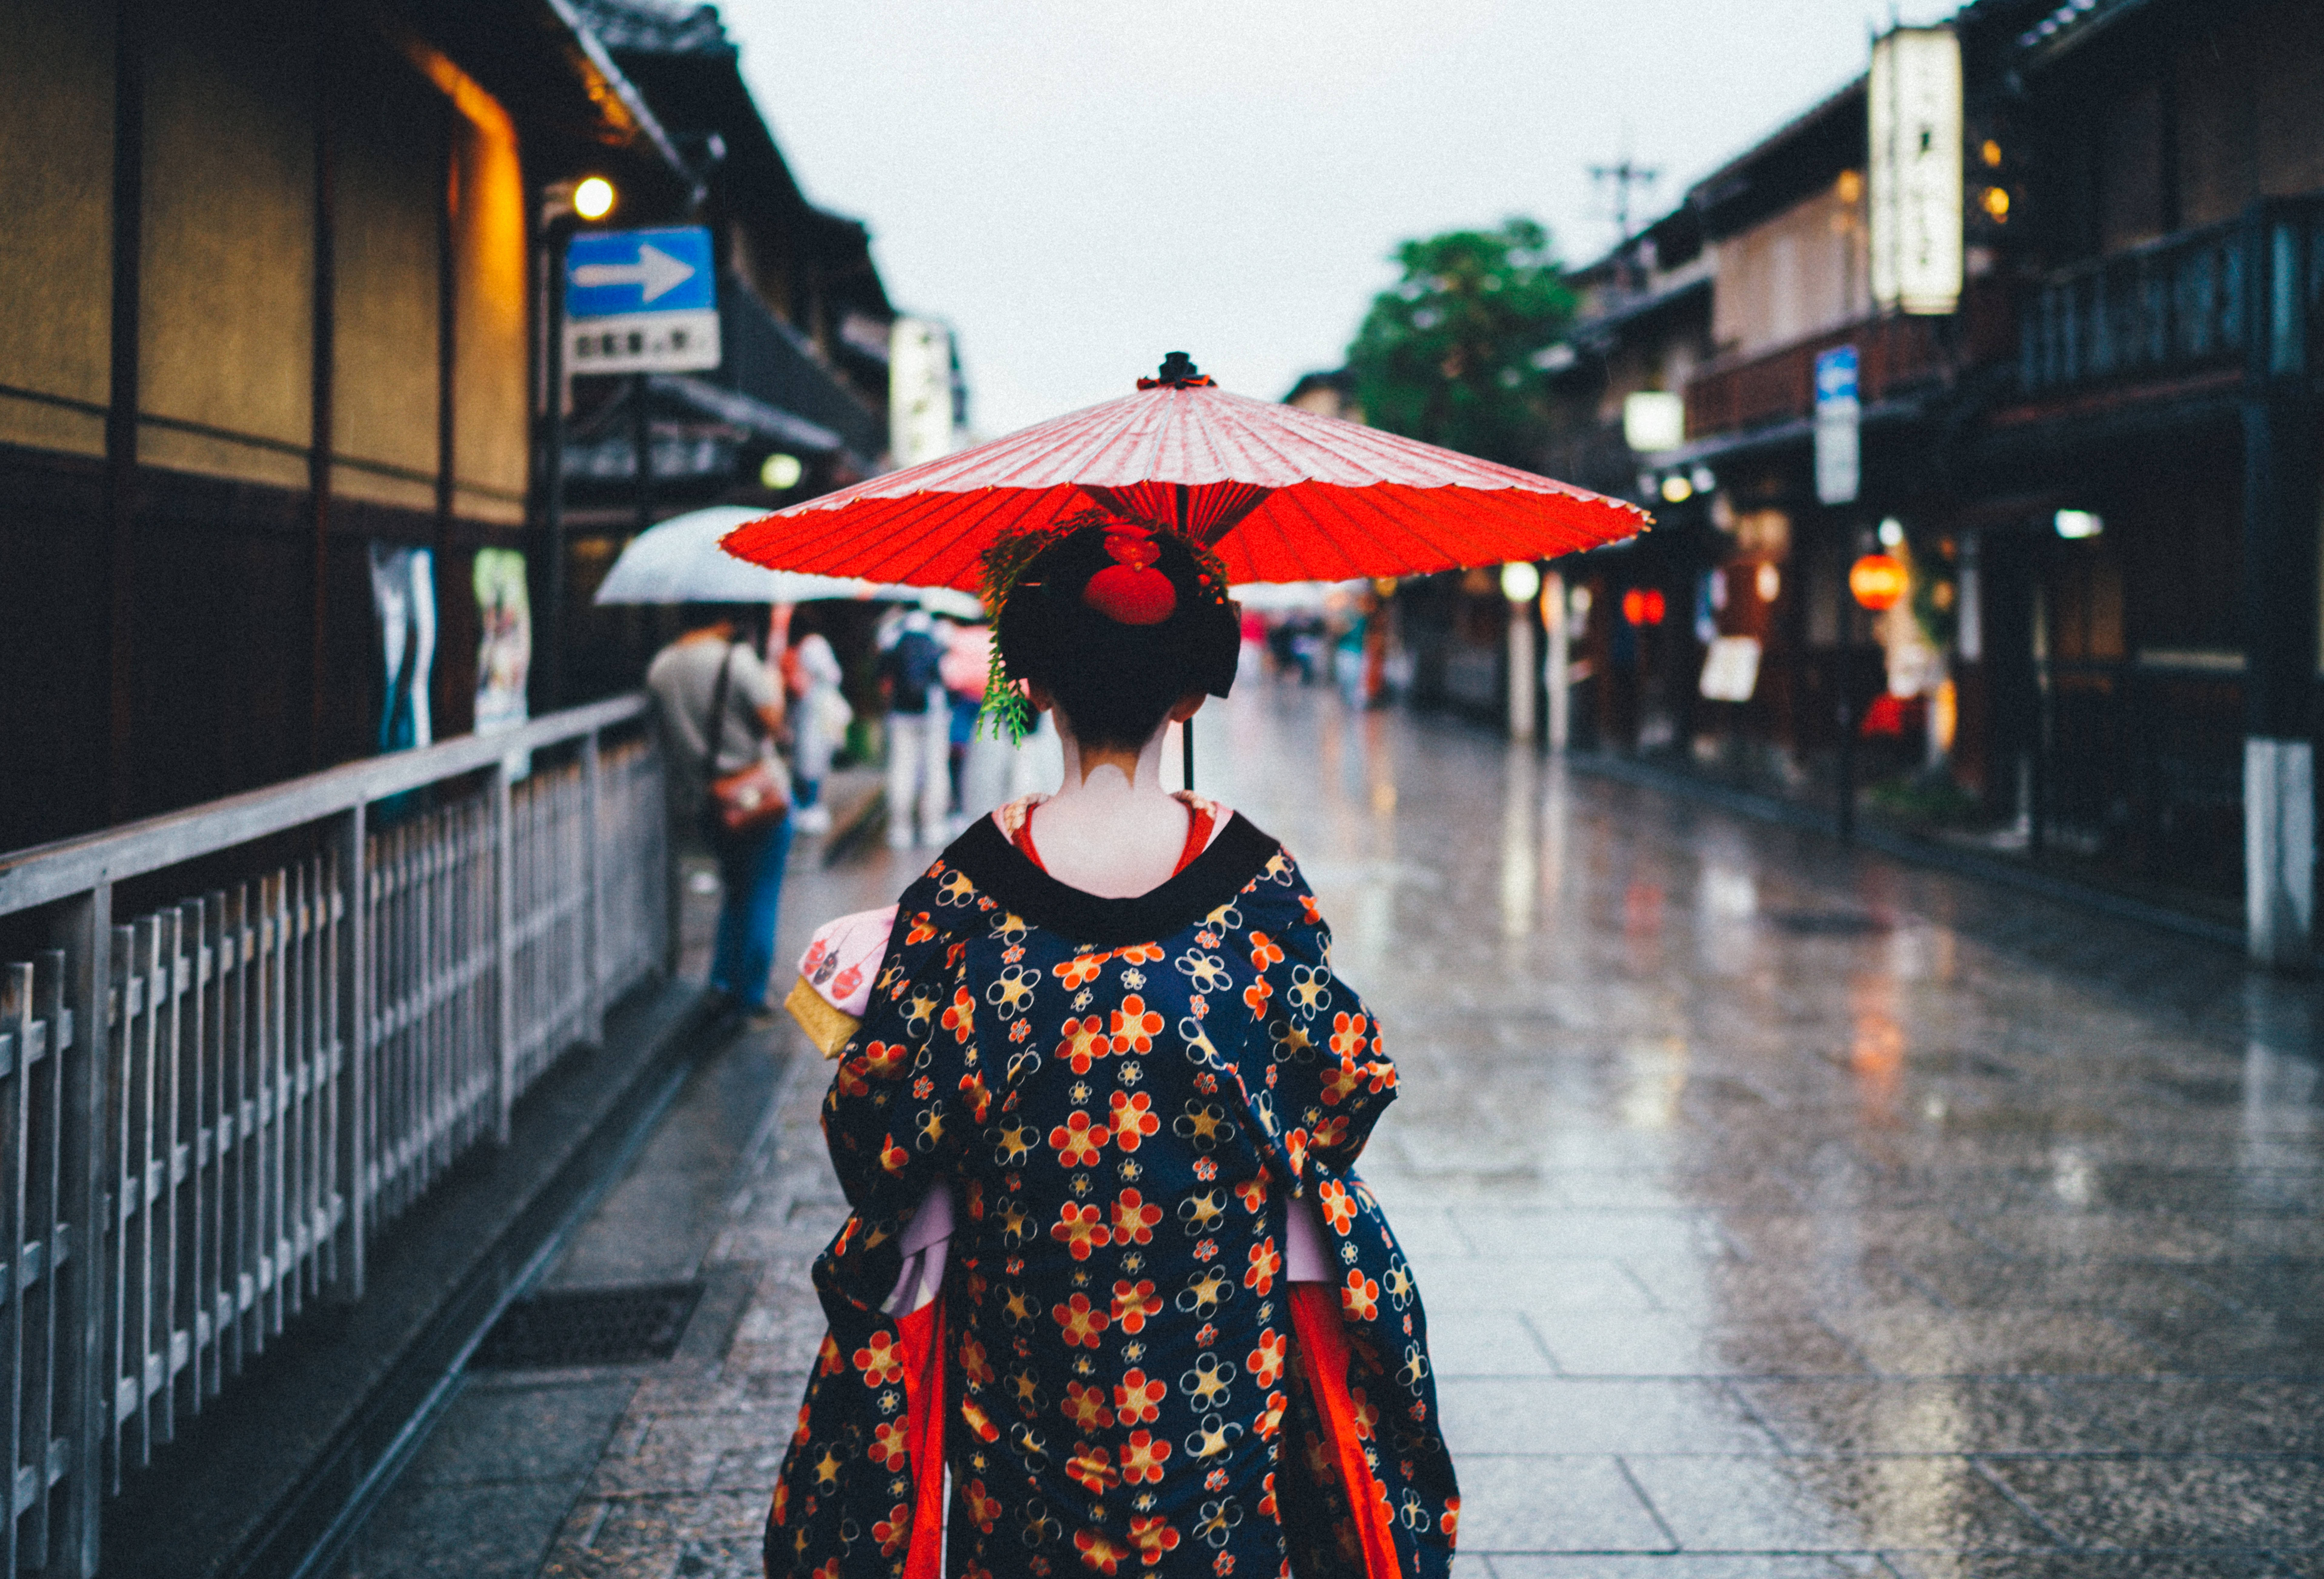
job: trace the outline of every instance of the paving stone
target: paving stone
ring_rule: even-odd
[[[1871,1553],[1799,1555],[1671,1553],[1646,1556],[1600,1555],[1509,1555],[1493,1558],[1495,1579],[1888,1579],[1877,1555]]]
[[[578,1481],[594,1468],[601,1445],[622,1416],[637,1384],[632,1380],[514,1382],[488,1376],[471,1377],[456,1407],[432,1434],[404,1483],[455,1485],[532,1480]]]
[[[1440,1378],[1438,1394],[1448,1440],[1457,1463],[1468,1454],[1748,1453],[1772,1451],[1777,1444],[1725,1386],[1702,1380],[1628,1380],[1499,1378],[1489,1380]]]
[[[2056,1547],[2055,1536],[2020,1511],[1965,1456],[1795,1457],[1633,1456],[1623,1461],[1654,1509],[1686,1549],[1782,1551],[1857,1551],[1884,1547],[2040,1549]]]
[[[1946,1378],[1932,1380],[1749,1380],[1735,1383],[1735,1391],[1792,1454],[1927,1454],[2086,1452],[2120,1447],[2121,1439],[2045,1383]]]
[[[1610,1314],[1563,1311],[1535,1314],[1529,1320],[1560,1373],[1579,1376],[1649,1376],[1831,1375],[1865,1372],[1862,1358],[1828,1329],[1807,1316],[1775,1316],[1757,1321],[1708,1324],[1666,1312]]]
[[[1490,1556],[1512,1552],[1650,1552],[1673,1550],[1676,1545],[1637,1493],[1618,1460],[1609,1457],[1497,1456],[1472,1454],[1458,1461],[1463,1497],[1460,1537],[1462,1550]]]
[[[1900,1579],[2292,1579],[2296,1571],[2271,1554],[2216,1552],[2199,1553],[2013,1554],[1904,1552],[1885,1554],[1886,1564]]]
[[[1839,1312],[1828,1317],[1837,1333],[1859,1351],[1877,1371],[1895,1376],[2092,1374],[2145,1374],[2177,1369],[2158,1346],[2143,1341],[2123,1323],[2083,1313],[2039,1311],[2026,1313],[1965,1312],[1947,1314],[1907,1310],[1873,1313]]]
[[[1431,1359],[1439,1378],[1547,1375],[1557,1370],[1537,1338],[1534,1325],[1517,1313],[1456,1306],[1445,1311],[1430,1311],[1428,1333]]]
[[[2116,1439],[2117,1445],[2161,1453],[2324,1454],[2324,1381],[2163,1377],[2141,1380],[2053,1382],[2052,1388]]]
[[[2144,1456],[2047,1459],[1994,1459],[1987,1462],[1991,1473],[2042,1519],[2076,1546],[2105,1548],[2324,1548],[2324,1459],[2297,1458]]]
[[[552,1540],[581,1488],[578,1478],[461,1485],[399,1485],[396,1496],[368,1521],[344,1571],[346,1579],[529,1579],[539,1571]]]

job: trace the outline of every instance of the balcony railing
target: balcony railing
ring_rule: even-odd
[[[0,968],[0,1445],[9,1517],[0,1519],[0,1579],[34,1569],[84,1577],[97,1572],[99,1501],[311,1308],[362,1295],[367,1244],[474,1144],[508,1134],[512,1103],[569,1046],[600,1037],[607,1005],[664,961],[668,928],[662,767],[640,697],[560,712],[510,733],[371,760],[115,830],[0,857],[0,926],[54,945]],[[149,909],[152,897],[188,889],[194,897]]]
[[[2324,294],[2324,198],[2267,204],[2241,218],[2168,236],[2055,273],[2024,300],[2019,320],[2019,383],[2024,394],[2036,395],[2082,386],[2242,370],[2254,349],[2264,349],[2273,372],[2291,371],[2304,360],[2305,327]]]
[[[1685,389],[1686,429],[1691,439],[1742,430],[1788,420],[1805,420],[1813,414],[1815,359],[1826,351],[1850,343],[1858,348],[1859,398],[1867,405],[1940,373],[1945,365],[1944,351],[1934,319],[1891,315],[1835,328],[1783,347],[1748,357],[1722,359],[1696,373]]]

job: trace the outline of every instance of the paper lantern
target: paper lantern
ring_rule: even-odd
[[[1874,612],[1886,611],[1902,599],[1907,586],[1907,573],[1899,559],[1884,553],[1871,553],[1858,559],[1851,567],[1848,577],[1850,593],[1862,607]]]

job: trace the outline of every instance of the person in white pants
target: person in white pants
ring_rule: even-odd
[[[948,714],[938,672],[941,652],[929,615],[916,609],[905,617],[881,659],[882,687],[889,698],[887,790],[890,847],[901,849],[945,844],[950,797]]]

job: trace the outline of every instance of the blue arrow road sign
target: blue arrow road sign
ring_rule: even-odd
[[[1857,349],[1852,346],[1842,346],[1824,352],[1818,356],[1814,365],[1815,401],[1820,407],[1836,401],[1857,401],[1858,394],[1858,360]]]
[[[1860,447],[1859,366],[1857,347],[1844,345],[1819,355],[1814,365],[1814,422],[1812,427],[1815,483],[1819,502],[1828,506],[1856,502],[1860,488]]]
[[[701,370],[719,365],[721,351],[710,233],[698,226],[576,234],[568,243],[565,263],[567,366],[574,374],[595,374]]]
[[[702,227],[672,227],[642,230],[583,233],[573,236],[567,249],[567,313],[571,319],[699,310],[715,308],[711,234]]]

